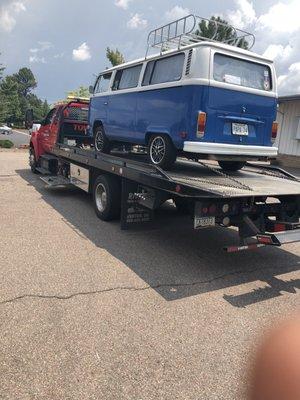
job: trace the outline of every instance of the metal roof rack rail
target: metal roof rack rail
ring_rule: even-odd
[[[186,46],[203,41],[219,42],[238,47],[242,42],[247,42],[249,51],[254,46],[255,42],[255,36],[250,33],[234,27],[232,25],[224,23],[214,19],[207,19],[190,13],[189,15],[169,23],[153,30],[148,35],[146,57],[147,57],[150,48],[160,48],[161,53],[165,51],[177,48],[179,49]],[[201,35],[200,27],[202,27],[209,31],[209,38]]]

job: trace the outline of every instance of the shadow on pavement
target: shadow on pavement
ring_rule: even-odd
[[[228,254],[223,251],[223,247],[230,244],[237,243],[238,237],[234,230],[219,228],[211,228],[200,231],[193,230],[192,221],[187,217],[179,216],[172,205],[167,205],[157,212],[155,218],[156,222],[151,227],[145,226],[143,230],[137,230],[121,231],[118,222],[105,223],[96,218],[90,196],[78,189],[47,189],[37,175],[33,175],[29,169],[23,169],[16,172],[29,184],[33,186],[41,195],[43,200],[60,213],[62,220],[72,228],[83,240],[87,239],[91,241],[97,246],[106,250],[113,256],[121,261],[166,300],[169,301],[218,290],[237,288],[237,295],[224,294],[223,298],[235,307],[243,307],[272,298],[280,296],[281,292],[296,293],[296,288],[300,288],[300,280],[287,281],[276,278],[279,275],[299,270],[300,257],[282,249],[269,247],[255,251]],[[248,293],[241,293],[240,285],[257,281],[261,281],[269,286],[254,290]]]

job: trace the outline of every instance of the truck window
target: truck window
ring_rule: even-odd
[[[97,81],[94,89],[94,93],[101,93],[105,92],[109,90],[109,86],[112,73],[108,73],[106,74],[100,75]]]
[[[50,110],[46,117],[44,121],[44,124],[42,125],[49,125],[53,122],[55,114],[57,109],[55,108],[54,108]]]
[[[271,80],[271,71],[269,66],[260,64],[250,61],[240,59],[217,53],[214,56],[214,71],[213,75],[215,80],[218,81],[261,90],[270,91],[272,87]]]
[[[180,53],[170,57],[167,57],[153,61],[148,62],[144,76],[143,81],[143,86],[148,85],[177,81],[181,79],[184,61],[184,53]]]
[[[142,68],[142,64],[132,67],[121,70],[118,70],[116,74],[113,86],[113,90],[119,90],[137,87],[141,70]]]
[[[88,106],[79,106],[81,107],[75,106],[70,106],[66,108],[63,113],[65,119],[68,119],[74,121],[87,122],[88,118]]]

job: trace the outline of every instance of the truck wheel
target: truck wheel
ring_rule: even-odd
[[[119,218],[120,214],[121,206],[121,187],[119,179],[113,176],[107,175],[99,175],[96,179],[94,183],[93,190],[93,194],[94,206],[96,214],[101,220],[108,221]]]
[[[35,154],[34,149],[33,147],[30,147],[29,152],[29,164],[32,172],[36,174],[38,173],[37,168],[36,170],[37,166],[37,163]]]
[[[153,135],[150,139],[147,150],[148,150],[148,155],[152,163],[164,169],[168,169],[172,167],[176,160],[177,152],[175,147],[172,141],[168,136],[162,135]]]
[[[104,153],[109,153],[110,151],[110,144],[108,139],[105,133],[103,126],[97,126],[94,133],[94,146],[97,151]]]
[[[219,165],[223,170],[228,171],[237,171],[241,169],[245,166],[246,162],[230,161],[218,161]]]

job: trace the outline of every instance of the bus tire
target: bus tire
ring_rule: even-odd
[[[169,169],[172,167],[176,160],[177,155],[177,151],[172,141],[169,136],[157,134],[151,136],[147,147],[148,156],[152,164],[156,165],[164,169]]]
[[[105,133],[104,129],[102,125],[95,127],[94,136],[94,146],[97,151],[108,154],[110,151],[110,143]]]
[[[108,221],[120,218],[121,202],[121,184],[120,179],[114,176],[110,175],[100,175],[94,180],[93,191],[93,199],[94,207],[97,217],[104,221]]]
[[[246,162],[238,161],[218,161],[219,166],[224,170],[227,171],[237,171],[241,169],[245,166]]]

